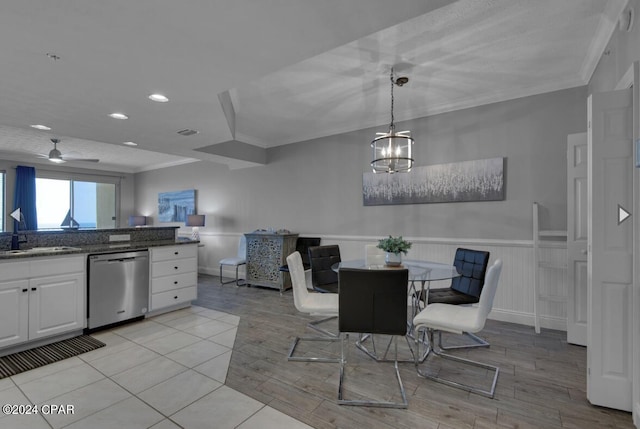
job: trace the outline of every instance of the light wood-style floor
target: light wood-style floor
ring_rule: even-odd
[[[408,410],[342,406],[336,404],[339,364],[288,362],[286,356],[294,336],[313,336],[314,332],[304,328],[310,319],[295,310],[291,289],[282,296],[276,290],[257,287],[237,287],[233,284],[220,286],[218,277],[200,275],[199,297],[195,304],[241,316],[226,381],[228,386],[316,428],[421,428],[434,429],[467,428],[481,429],[528,428],[573,428],[577,429],[632,428],[631,414],[590,405],[586,398],[586,348],[567,344],[565,332],[545,330],[538,336],[531,327],[489,320],[481,335],[491,343],[491,348],[457,352],[470,358],[499,366],[501,370],[494,400],[417,377],[413,363],[401,363],[400,370],[409,402]],[[375,363],[350,344],[346,380],[346,398],[399,399],[392,363]],[[486,387],[491,375],[434,361],[428,369]],[[339,356],[339,345],[315,343],[308,349],[299,350]],[[398,341],[401,356],[409,356],[406,343]],[[326,326],[336,331],[329,321]]]

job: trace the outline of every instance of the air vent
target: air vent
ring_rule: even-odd
[[[177,132],[177,133],[183,136],[190,136],[198,133],[199,132],[191,129],[184,129]]]

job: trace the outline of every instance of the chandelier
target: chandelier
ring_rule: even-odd
[[[414,162],[412,149],[414,142],[410,135],[410,131],[395,132],[394,117],[394,85],[401,86],[408,82],[408,77],[398,77],[394,82],[394,77],[393,68],[391,68],[390,78],[391,84],[391,121],[388,133],[377,133],[378,136],[371,142],[372,152],[372,160],[371,165],[374,173],[386,173],[409,172],[412,167]]]

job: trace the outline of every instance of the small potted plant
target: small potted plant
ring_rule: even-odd
[[[402,261],[402,254],[406,254],[411,247],[412,243],[404,240],[402,236],[396,237],[392,237],[391,234],[388,238],[380,239],[377,247],[386,252],[385,261],[386,265],[391,266],[400,266]]]

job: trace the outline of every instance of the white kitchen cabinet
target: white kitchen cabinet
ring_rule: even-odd
[[[86,255],[79,256],[41,257],[27,258],[17,261],[0,261],[0,276],[3,280],[0,284],[0,348],[29,341],[83,329],[86,325],[85,310],[86,306],[85,267]]]
[[[172,308],[180,304],[187,304],[197,298],[197,244],[185,244],[183,245],[150,248],[150,295],[151,311],[155,312],[167,308]]]
[[[29,339],[33,339],[45,337],[84,328],[85,300],[84,273],[73,273],[64,275],[36,278],[29,281],[30,292],[29,299]]]
[[[28,329],[29,293],[29,284],[28,280],[15,280],[6,282],[0,282],[0,347],[3,347],[23,342],[28,339]]]

